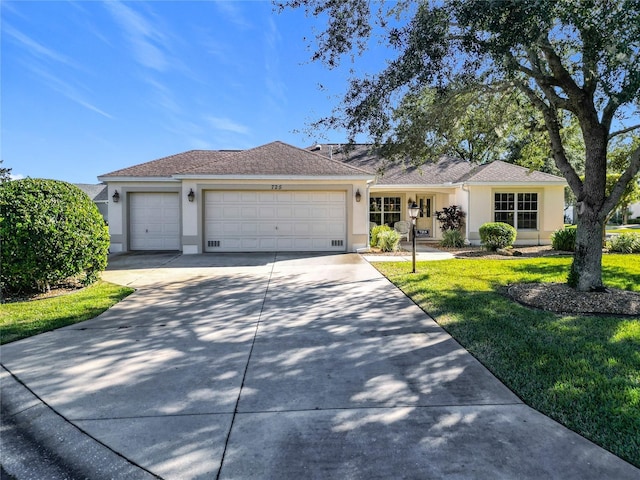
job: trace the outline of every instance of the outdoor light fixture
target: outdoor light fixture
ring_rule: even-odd
[[[361,197],[362,197],[360,192],[358,188],[355,194],[355,196],[356,202],[360,202],[361,201]]]
[[[190,189],[190,191],[187,195],[189,202],[193,202],[195,198],[195,192],[194,194],[193,189]]]
[[[408,212],[410,217],[412,221],[412,273],[416,273],[416,220],[420,212],[420,209],[416,203],[412,201],[412,203],[409,207]]]
[[[116,189],[112,197],[114,203],[118,203],[120,198],[120,195]]]

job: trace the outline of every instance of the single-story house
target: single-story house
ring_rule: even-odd
[[[180,250],[186,254],[206,252],[291,251],[351,252],[367,247],[371,223],[392,225],[399,220],[408,220],[408,205],[415,201],[422,209],[416,224],[420,240],[437,240],[442,236],[434,214],[445,206],[459,205],[466,214],[465,237],[473,244],[480,244],[479,227],[485,222],[506,221],[518,229],[518,244],[549,244],[551,232],[563,227],[564,179],[499,161],[479,166],[449,157],[417,167],[390,163],[374,154],[366,144],[348,150],[338,145],[316,145],[305,150],[277,141],[248,150],[193,150],[101,175],[98,179],[108,185],[111,252],[143,250]]]
[[[106,223],[108,223],[108,192],[107,185],[103,184],[74,184],[79,188],[86,193],[95,204],[103,217]]]

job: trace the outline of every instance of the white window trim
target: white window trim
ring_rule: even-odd
[[[540,227],[541,203],[541,192],[533,190],[520,191],[514,190],[494,190],[491,197],[492,205],[492,217],[495,222],[496,213],[504,212],[508,213],[512,212],[514,220],[514,228],[518,231],[539,231]],[[523,195],[525,194],[537,194],[536,205],[536,210],[523,210],[523,212],[536,212],[536,228],[518,228],[518,195]],[[498,194],[514,194],[514,210],[495,210],[496,196]]]

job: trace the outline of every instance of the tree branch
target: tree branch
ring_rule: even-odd
[[[608,134],[608,140],[610,140],[616,136],[621,135],[640,128],[640,124],[638,124],[633,126]]]
[[[606,199],[600,212],[609,212],[617,205],[624,192],[627,185],[635,176],[640,170],[640,146],[631,154],[631,158],[629,166],[620,177],[612,189],[610,194]]]
[[[515,86],[521,90],[529,99],[532,103],[543,115],[546,127],[551,143],[553,157],[557,167],[562,173],[577,198],[582,198],[584,184],[568,160],[562,141],[560,133],[560,128],[557,117],[557,111],[545,104],[543,100],[538,97],[534,91],[522,82],[516,82]]]
[[[540,48],[544,54],[553,75],[562,89],[567,93],[569,97],[577,97],[574,99],[578,100],[585,94],[576,83],[569,72],[562,63],[562,60],[555,51],[553,47],[546,36],[541,36],[540,44]]]

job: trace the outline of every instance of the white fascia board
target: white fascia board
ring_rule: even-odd
[[[455,188],[460,187],[464,184],[460,183],[450,183],[428,184],[382,184],[378,183],[371,188],[378,190],[413,190],[434,189],[438,188],[443,189]]]
[[[511,187],[534,187],[557,186],[568,186],[567,181],[549,181],[545,182],[465,182],[464,185],[469,186],[487,186],[502,187],[506,188]]]
[[[113,177],[97,176],[98,180],[105,183],[112,182],[173,182],[177,182],[181,181],[173,177],[139,177],[123,176]]]
[[[304,176],[282,175],[188,175],[175,175],[173,178],[177,180],[234,180],[232,181],[243,180],[288,181],[311,180],[324,181],[329,180],[334,181],[338,180],[347,181],[373,181],[373,176],[358,175],[350,176]]]

